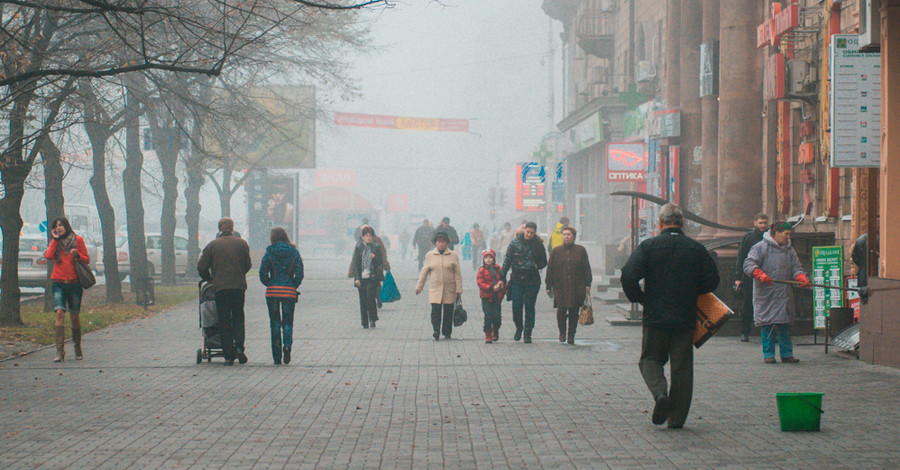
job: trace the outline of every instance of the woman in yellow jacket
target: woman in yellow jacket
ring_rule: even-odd
[[[454,303],[458,295],[462,294],[462,279],[458,255],[448,248],[449,238],[448,233],[438,230],[433,237],[435,248],[426,254],[424,264],[420,273],[416,289],[416,295],[422,293],[427,277],[431,277],[428,293],[428,299],[431,304],[431,319],[434,332],[433,337],[437,341],[442,333],[447,340],[451,338],[453,324],[452,320]]]

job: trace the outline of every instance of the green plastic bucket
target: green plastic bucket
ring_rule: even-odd
[[[776,399],[780,422],[782,431],[819,431],[821,415],[824,411],[822,409],[822,401],[823,393],[776,393]]]

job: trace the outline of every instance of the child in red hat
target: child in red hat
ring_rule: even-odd
[[[476,278],[480,293],[484,315],[484,321],[485,343],[489,344],[499,340],[499,329],[501,325],[501,307],[506,287],[500,277],[500,266],[495,263],[496,255],[493,250],[487,249],[482,252],[483,265],[478,269]]]

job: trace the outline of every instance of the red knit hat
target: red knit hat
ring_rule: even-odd
[[[489,255],[495,258],[496,260],[496,255],[494,250],[488,249],[487,249],[482,252],[482,259],[487,256]]]

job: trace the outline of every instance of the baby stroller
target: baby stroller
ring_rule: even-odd
[[[201,281],[198,286],[200,292],[199,297],[199,320],[203,341],[203,347],[197,350],[196,360],[199,365],[204,358],[210,363],[212,357],[224,357],[219,330],[217,324],[217,313],[215,299],[215,291],[211,282]]]

